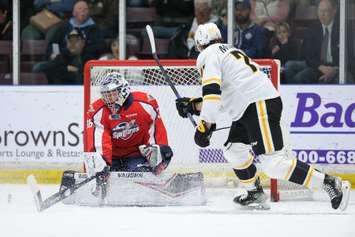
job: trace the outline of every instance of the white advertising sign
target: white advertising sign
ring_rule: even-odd
[[[13,86],[2,86],[0,89],[0,114],[0,161],[6,161],[17,162],[18,166],[27,166],[34,163],[46,163],[54,165],[60,162],[77,162],[81,157],[82,146],[83,114],[83,87],[71,87],[23,86],[19,87]]]
[[[282,86],[281,90],[284,106],[283,117],[289,133],[288,140],[295,154],[299,159],[308,163],[321,164],[355,164],[355,95],[354,93],[355,87],[347,85],[345,86],[323,85],[319,86],[298,86]]]
[[[35,86],[18,87],[12,86],[2,86],[0,90],[0,125],[0,162],[15,162],[19,165],[47,163],[53,165],[70,162],[81,162],[83,145],[82,133],[83,129],[83,88],[79,86],[75,87],[63,86],[59,87]],[[281,92],[284,104],[283,121],[289,133],[286,137],[286,142],[290,144],[298,158],[309,163],[322,164],[355,164],[355,86],[323,86],[281,86]],[[170,144],[175,152],[173,163],[193,163],[226,162],[220,149],[228,134],[228,129],[213,133],[213,146],[206,150],[201,151],[194,143],[193,138],[194,128],[187,119],[180,118],[175,109],[174,95],[168,86],[142,86],[137,89],[149,92],[157,99],[160,105],[160,110],[168,131]],[[199,95],[198,87],[181,86],[177,88],[183,96]],[[230,126],[230,121],[221,115],[221,122],[218,127]]]

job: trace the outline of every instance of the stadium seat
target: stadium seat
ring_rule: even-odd
[[[0,75],[1,73],[4,74],[10,72],[10,68],[12,56],[12,41],[0,41]]]
[[[13,84],[11,76],[9,73],[0,73],[0,85],[11,85]]]
[[[12,41],[10,41],[0,40],[0,53],[1,57],[3,55],[9,55],[7,56],[11,55],[12,51]]]
[[[22,85],[47,85],[48,83],[47,77],[42,73],[20,73],[20,79],[19,84]],[[7,74],[1,73],[0,74],[0,85],[9,85],[13,84],[12,78],[12,74],[10,73],[5,73]]]
[[[10,71],[9,65],[8,61],[6,61],[0,60],[0,74],[2,74],[9,73]]]
[[[168,49],[170,41],[171,40],[167,39],[155,38],[156,48],[156,50],[160,58],[166,58],[168,54]],[[149,40],[149,38],[144,36],[142,45],[142,49],[139,53],[139,55],[143,58],[152,58],[151,48]]]
[[[156,21],[158,17],[156,12],[156,8],[154,7],[128,7],[127,6],[126,11],[127,35],[128,34],[132,34],[139,38],[140,38],[141,31],[147,24],[151,24]]]
[[[21,73],[20,76],[20,84],[23,85],[44,85],[48,84],[48,81],[46,75],[42,73]]]
[[[21,55],[22,60],[26,61],[30,61],[33,60],[38,61],[45,60],[45,59],[47,52],[47,47],[48,45],[46,41],[44,40],[23,40],[22,42]]]
[[[32,70],[34,65],[38,63],[38,61],[22,61],[20,65],[21,72],[31,72],[34,70]]]
[[[126,14],[127,18],[126,19],[127,24],[144,24],[151,23],[157,20],[157,15],[155,7],[127,7]]]

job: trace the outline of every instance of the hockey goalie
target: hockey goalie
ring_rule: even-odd
[[[148,206],[171,205],[200,205],[205,203],[203,180],[203,173],[175,174],[170,174],[163,172],[169,164],[173,156],[173,152],[168,143],[167,132],[159,112],[158,104],[155,98],[145,92],[131,91],[128,83],[120,72],[109,72],[103,76],[100,88],[101,97],[92,104],[88,113],[85,142],[89,151],[84,154],[86,173],[76,173],[72,171],[65,171],[63,175],[60,190],[69,189],[78,183],[92,176],[97,176],[91,182],[77,190],[68,198],[63,203],[95,206],[100,205],[129,205]]]

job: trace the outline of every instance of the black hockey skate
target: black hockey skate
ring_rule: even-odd
[[[242,194],[238,196],[236,196],[233,200],[235,203],[239,204],[247,209],[265,210],[269,210],[270,209],[270,205],[268,203],[267,198],[260,183],[260,181],[258,177],[255,183],[255,189],[251,190],[248,190],[246,194]]]
[[[330,198],[332,207],[334,209],[339,209],[343,211],[345,210],[348,204],[350,192],[350,188],[351,188],[350,182],[346,181],[342,181],[339,177],[335,177],[327,175],[325,175],[325,178],[323,184],[323,188],[328,194]]]

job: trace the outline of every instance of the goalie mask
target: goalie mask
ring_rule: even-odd
[[[195,33],[194,40],[195,40],[195,44],[199,52],[200,52],[212,43],[219,41],[222,39],[220,31],[215,23],[207,23],[199,25]]]
[[[124,78],[122,74],[118,72],[111,72],[107,74],[103,80],[103,82],[100,87],[100,91],[102,98],[104,102],[110,109],[113,113],[116,113],[122,106],[128,97],[130,93],[130,88],[128,83]]]

